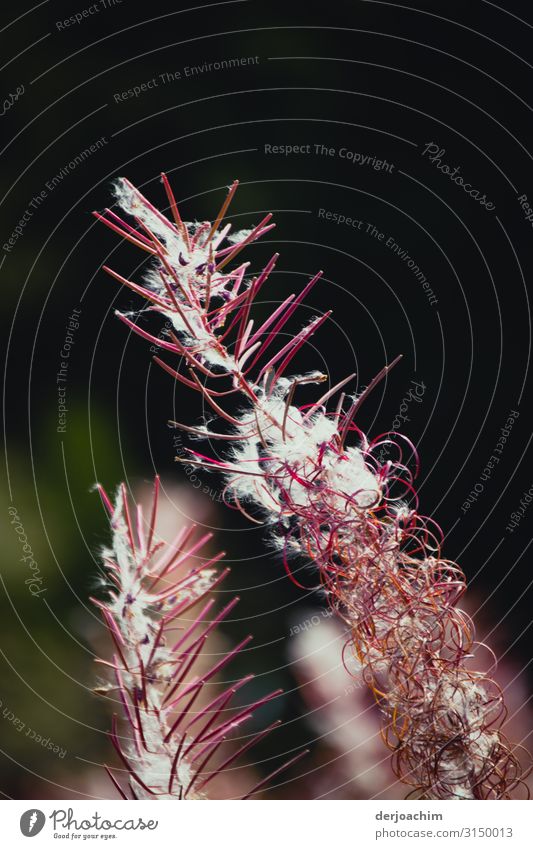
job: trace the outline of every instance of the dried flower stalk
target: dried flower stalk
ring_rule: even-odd
[[[251,308],[277,262],[276,254],[257,277],[246,279],[248,263],[227,269],[243,248],[272,228],[268,215],[253,230],[236,233],[229,246],[221,246],[231,227],[222,220],[238,183],[234,183],[214,223],[184,223],[166,176],[161,175],[174,221],[168,219],[125,179],[116,183],[117,204],[135,221],[135,228],[109,210],[99,219],[152,256],[153,263],[141,286],[106,268],[113,277],[150,302],[150,309],[163,314],[173,325],[168,339],[159,340],[124,314],[116,314],[134,332],[178,358],[172,365],[158,357],[153,359],[179,382],[200,393],[214,417],[229,426],[224,432],[179,422],[171,423],[196,438],[221,439],[228,447],[225,462],[191,450],[188,462],[226,476],[225,499],[255,523],[272,525],[272,537],[283,554],[288,575],[298,584],[289,562],[294,555],[303,555],[317,565],[327,599],[352,630],[351,648],[383,714],[382,737],[392,752],[394,773],[412,788],[410,795],[431,799],[509,798],[514,789],[525,786],[517,748],[509,746],[500,728],[506,715],[502,691],[485,673],[471,670],[468,661],[477,646],[472,621],[456,606],[465,590],[465,577],[459,566],[441,557],[442,532],[432,519],[419,514],[414,481],[419,470],[416,449],[406,438],[387,432],[371,440],[354,423],[363,401],[400,358],[384,368],[358,397],[343,394],[352,374],[325,392],[311,406],[293,404],[299,385],[324,382],[326,375],[316,372],[290,377],[285,376],[294,356],[327,319],[329,312],[318,316],[280,345],[280,332],[319,279],[319,272],[298,295],[291,294],[256,328]],[[234,395],[246,402],[244,413],[229,413],[224,403]],[[385,445],[394,458],[383,462],[378,456]],[[263,517],[249,515],[251,506]]]
[[[141,506],[137,504],[134,522],[131,516],[124,485],[120,487],[114,506],[101,486],[100,495],[112,521],[112,547],[104,552],[104,563],[112,586],[108,601],[92,600],[99,608],[114,644],[115,653],[111,662],[100,660],[112,673],[113,683],[100,688],[97,692],[113,694],[121,704],[125,730],[121,737],[115,716],[110,738],[127,776],[127,791],[106,766],[107,771],[122,798],[179,799],[203,799],[211,782],[281,722],[275,722],[229,753],[225,752],[224,743],[229,735],[249,720],[256,709],[279,696],[282,690],[277,690],[238,710],[231,710],[233,695],[255,676],[248,675],[233,683],[201,707],[197,708],[205,687],[241,652],[253,637],[248,636],[207,670],[194,674],[209,636],[239,602],[236,597],[211,619],[205,618],[213,611],[214,599],[206,597],[225,578],[229,568],[218,574],[214,567],[223,555],[203,559],[200,553],[212,534],[206,534],[194,541],[195,526],[184,527],[170,545],[156,540],[155,531],[159,485],[156,477],[151,515],[146,529]],[[243,798],[248,798],[305,753],[300,753],[249,790]],[[176,629],[176,618],[182,620],[189,612],[193,618],[184,629]]]

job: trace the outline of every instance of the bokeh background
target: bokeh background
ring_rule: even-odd
[[[422,460],[419,489],[423,510],[446,529],[446,555],[461,564],[469,579],[468,611],[476,618],[479,639],[488,641],[502,658],[498,674],[509,704],[509,736],[527,746],[531,732],[531,485],[530,282],[533,278],[532,227],[526,204],[533,203],[533,165],[531,88],[533,16],[529,3],[446,0],[320,2],[236,0],[177,8],[175,3],[102,0],[96,3],[48,1],[5,6],[1,26],[1,340],[5,354],[0,637],[0,790],[5,798],[105,798],[113,795],[99,764],[113,761],[107,737],[111,708],[95,695],[95,652],[106,652],[105,633],[88,600],[98,584],[98,550],[106,540],[106,520],[92,485],[98,480],[111,490],[121,481],[142,495],[156,470],[163,477],[168,525],[190,518],[216,530],[216,545],[227,550],[232,571],[219,600],[238,591],[242,602],[219,638],[225,646],[252,630],[256,639],[234,672],[256,671],[257,695],[282,685],[286,694],[257,715],[258,724],[280,717],[284,723],[244,768],[260,776],[301,746],[311,752],[269,794],[288,798],[402,798],[377,735],[377,717],[366,693],[356,687],[340,664],[343,630],[327,615],[319,593],[294,588],[261,530],[221,504],[218,478],[190,479],[173,459],[184,450],[167,419],[197,420],[202,410],[151,363],[148,347],[113,318],[113,309],[137,309],[138,301],[99,270],[106,261],[126,276],[141,274],[143,258],[95,221],[90,211],[110,205],[112,179],[126,175],[157,204],[166,206],[158,173],[166,171],[186,219],[212,217],[233,178],[242,181],[231,211],[235,226],[250,226],[272,210],[278,227],[247,253],[255,271],[277,250],[282,254],[267,295],[276,303],[322,268],[325,277],[292,325],[331,307],[333,318],[299,356],[298,369],[323,368],[334,382],[354,370],[359,391],[398,352],[404,358],[364,406],[359,425],[372,435],[391,429],[402,415],[401,429],[417,446]],[[64,383],[56,383],[71,315],[77,316]],[[471,198],[439,164],[457,170],[480,194]],[[486,468],[510,415],[513,419],[498,463]],[[60,420],[58,387],[66,389],[66,415]],[[301,145],[299,153],[275,152],[272,146]],[[245,59],[238,67],[213,66],[228,59]],[[339,222],[339,215],[362,222],[358,227]],[[408,391],[422,385],[418,402]],[[312,588],[313,574],[300,574]]]

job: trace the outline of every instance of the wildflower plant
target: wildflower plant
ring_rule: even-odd
[[[205,799],[213,779],[234,767],[234,762],[280,724],[278,720],[256,734],[250,735],[242,745],[227,751],[227,738],[249,720],[255,710],[280,695],[279,689],[239,709],[232,709],[233,696],[255,676],[248,675],[231,683],[212,698],[208,698],[209,686],[253,638],[249,635],[205,670],[197,671],[208,637],[233,609],[240,599],[234,598],[209,620],[216,601],[210,593],[223,581],[230,569],[217,573],[215,567],[224,554],[206,557],[201,554],[212,534],[195,539],[195,526],[183,527],[170,545],[158,540],[155,533],[160,478],[156,478],[151,514],[146,524],[140,504],[132,519],[124,485],[120,486],[114,505],[102,487],[98,487],[111,522],[113,546],[102,553],[111,591],[106,601],[91,599],[99,608],[115,648],[111,661],[99,660],[109,670],[111,680],[98,688],[98,693],[113,696],[121,706],[122,724],[114,716],[110,739],[121,762],[125,780],[120,782],[109,768],[105,767],[118,793],[125,799]],[[242,799],[260,791],[266,783],[306,754],[301,752],[249,789]]]
[[[133,282],[107,267],[107,273],[148,301],[148,311],[161,313],[173,326],[165,339],[157,338],[129,316],[117,311],[117,317],[135,333],[166,351],[166,357],[153,360],[175,379],[200,395],[212,414],[198,427],[186,422],[171,422],[195,440],[220,440],[226,449],[222,460],[189,449],[187,463],[225,476],[224,500],[254,523],[267,525],[292,580],[300,586],[291,565],[298,555],[316,565],[326,600],[351,629],[349,647],[358,665],[360,678],[369,686],[381,711],[383,740],[391,751],[394,773],[411,788],[410,795],[427,799],[460,799],[509,798],[515,789],[525,786],[518,750],[507,742],[501,729],[506,710],[501,690],[484,672],[472,670],[470,660],[477,647],[472,621],[457,605],[465,590],[465,576],[458,565],[442,557],[442,531],[432,519],[419,513],[415,482],[418,471],[417,450],[407,438],[391,431],[370,439],[355,422],[364,400],[400,358],[385,366],[358,397],[346,393],[352,374],[320,394],[312,404],[297,405],[297,394],[302,384],[323,384],[327,376],[315,370],[301,375],[288,375],[293,358],[328,318],[330,311],[315,317],[287,341],[279,335],[320,278],[320,272],[297,294],[290,294],[257,326],[252,315],[253,305],[276,265],[277,253],[257,276],[249,276],[247,261],[233,264],[244,248],[274,227],[269,214],[253,229],[232,234],[223,220],[238,185],[234,181],[214,222],[183,222],[166,175],[162,175],[171,217],[162,214],[127,179],[116,182],[116,201],[128,220],[109,209],[97,218],[152,257],[142,283]],[[227,409],[236,397],[242,407],[238,414]]]

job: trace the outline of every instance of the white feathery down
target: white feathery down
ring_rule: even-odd
[[[98,489],[112,524],[112,546],[103,552],[111,589],[107,603],[95,599],[116,649],[111,662],[101,660],[114,675],[114,683],[98,688],[98,693],[116,693],[123,720],[120,736],[115,716],[110,738],[130,780],[126,788],[107,770],[122,798],[165,799],[205,799],[207,785],[280,723],[276,722],[256,734],[246,735],[246,742],[238,748],[225,740],[253,715],[255,709],[281,696],[278,689],[241,707],[233,703],[235,694],[255,676],[246,675],[210,690],[218,675],[252,639],[250,634],[229,650],[206,656],[203,649],[212,632],[234,608],[239,599],[234,597],[217,612],[211,592],[225,576],[227,569],[218,574],[211,568],[223,555],[204,556],[201,552],[212,535],[208,533],[195,540],[195,527],[183,527],[170,545],[156,539],[157,511],[160,483],[156,476],[150,521],[145,529],[141,504],[136,506],[135,522],[131,517],[124,484],[119,489],[114,506],[100,484]],[[246,798],[305,754],[301,752],[249,789]],[[242,793],[237,781],[237,795]]]
[[[121,587],[111,598],[108,607],[120,629],[123,640],[122,651],[128,667],[121,672],[125,691],[132,693],[146,689],[147,703],[142,715],[143,734],[147,747],[130,742],[126,750],[129,759],[140,778],[152,790],[149,795],[140,784],[136,792],[140,798],[176,799],[176,794],[168,792],[169,777],[176,748],[176,741],[165,743],[164,739],[170,728],[172,715],[163,705],[166,688],[173,669],[173,654],[163,639],[154,650],[154,643],[158,629],[158,611],[154,609],[154,597],[145,589],[146,579],[145,570],[139,568],[139,564],[148,554],[139,544],[138,559],[132,553],[128,527],[124,517],[124,488],[119,487],[116,494],[114,514],[111,521],[112,535],[112,547],[103,551],[104,560],[114,560],[119,567]],[[205,569],[196,575],[194,582],[172,597],[172,607],[182,601],[193,602],[209,590],[216,574],[215,570]],[[188,786],[191,779],[191,768],[186,758],[180,758],[177,765],[175,782],[177,786]],[[139,674],[139,659],[152,670],[148,684],[142,684]]]
[[[248,237],[252,231],[248,229],[238,230],[228,236],[231,224],[216,231],[207,246],[201,239],[195,240],[195,236],[201,229],[209,226],[210,222],[182,222],[187,234],[177,228],[142,196],[140,192],[127,180],[122,178],[115,182],[114,189],[117,206],[154,234],[165,248],[165,265],[159,261],[145,273],[144,278],[146,285],[159,296],[165,297],[167,293],[161,274],[172,284],[174,274],[180,281],[184,291],[197,303],[206,293],[205,268],[211,264],[210,287],[212,300],[221,302],[230,297],[230,286],[239,278],[246,289],[248,285],[242,278],[249,263],[244,263],[230,274],[221,273],[214,267],[213,252],[225,238],[231,244],[238,244]],[[178,289],[174,294],[181,307],[181,314],[173,310],[161,310],[185,343],[201,353],[207,364],[232,373],[238,368],[235,358],[228,352],[222,349],[206,326],[200,306],[191,307],[189,299]]]
[[[376,476],[366,464],[361,449],[349,446],[340,454],[331,447],[332,439],[338,432],[338,424],[321,410],[306,418],[295,405],[286,406],[285,390],[281,389],[268,398],[260,398],[255,408],[255,412],[260,439],[250,439],[251,411],[241,414],[241,425],[234,432],[243,434],[243,438],[229,452],[237,471],[228,475],[229,490],[241,501],[253,502],[267,513],[272,521],[277,521],[286,509],[285,493],[290,493],[291,504],[304,508],[309,505],[319,489],[329,497],[332,510],[343,510],[347,496],[360,510],[369,509],[380,497],[380,485]],[[309,481],[313,481],[313,489],[309,489]]]

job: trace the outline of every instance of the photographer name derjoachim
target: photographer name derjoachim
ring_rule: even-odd
[[[417,821],[422,820],[435,820],[442,821],[443,817],[443,813],[435,812],[430,810],[426,811],[419,810],[414,812],[410,811],[406,812],[395,811],[391,812],[380,811],[375,814],[375,819],[391,821],[395,823],[406,820],[409,821],[413,820]]]

